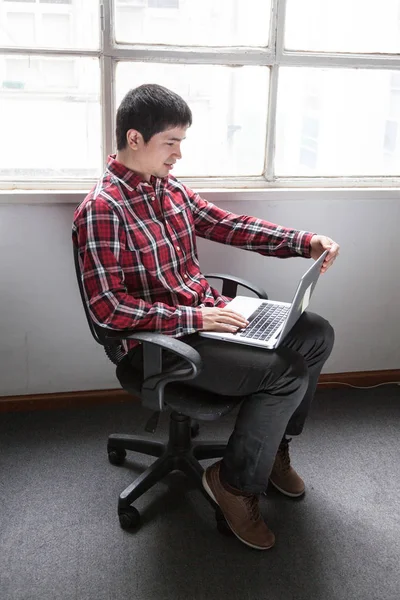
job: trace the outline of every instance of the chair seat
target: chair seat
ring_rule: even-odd
[[[164,399],[166,404],[173,410],[197,420],[210,421],[216,420],[228,413],[244,399],[240,396],[236,397],[219,395],[197,388],[180,383],[168,383],[164,392]],[[141,397],[142,378],[140,374],[134,371],[119,367],[117,366],[116,374],[123,389],[135,396]]]

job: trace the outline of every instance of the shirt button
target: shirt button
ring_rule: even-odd
[[[181,251],[180,246],[176,246],[176,249],[179,253],[180,249]]]
[[[186,279],[188,278],[188,275],[186,273],[182,276]]]

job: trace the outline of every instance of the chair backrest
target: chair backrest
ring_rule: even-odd
[[[107,329],[99,326],[93,322],[88,308],[82,279],[82,275],[79,262],[79,251],[77,246],[73,243],[73,249],[75,269],[79,290],[88,325],[93,337],[97,343],[103,346],[107,356],[114,364],[118,364],[125,354],[122,349],[120,342],[116,341],[115,343],[110,342],[110,340],[106,338],[107,334]]]

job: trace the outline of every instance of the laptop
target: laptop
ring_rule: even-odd
[[[328,251],[325,251],[312,265],[305,273],[300,280],[292,303],[265,300],[242,296],[237,296],[226,306],[244,316],[249,322],[246,328],[241,329],[234,333],[207,331],[200,331],[199,335],[209,338],[250,345],[270,349],[274,349],[278,347],[295,324],[308,305],[319,277],[322,264]]]

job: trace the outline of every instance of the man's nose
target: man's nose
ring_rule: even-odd
[[[181,159],[182,157],[182,155],[180,147],[176,150],[175,149],[174,155],[178,158],[176,159]]]

